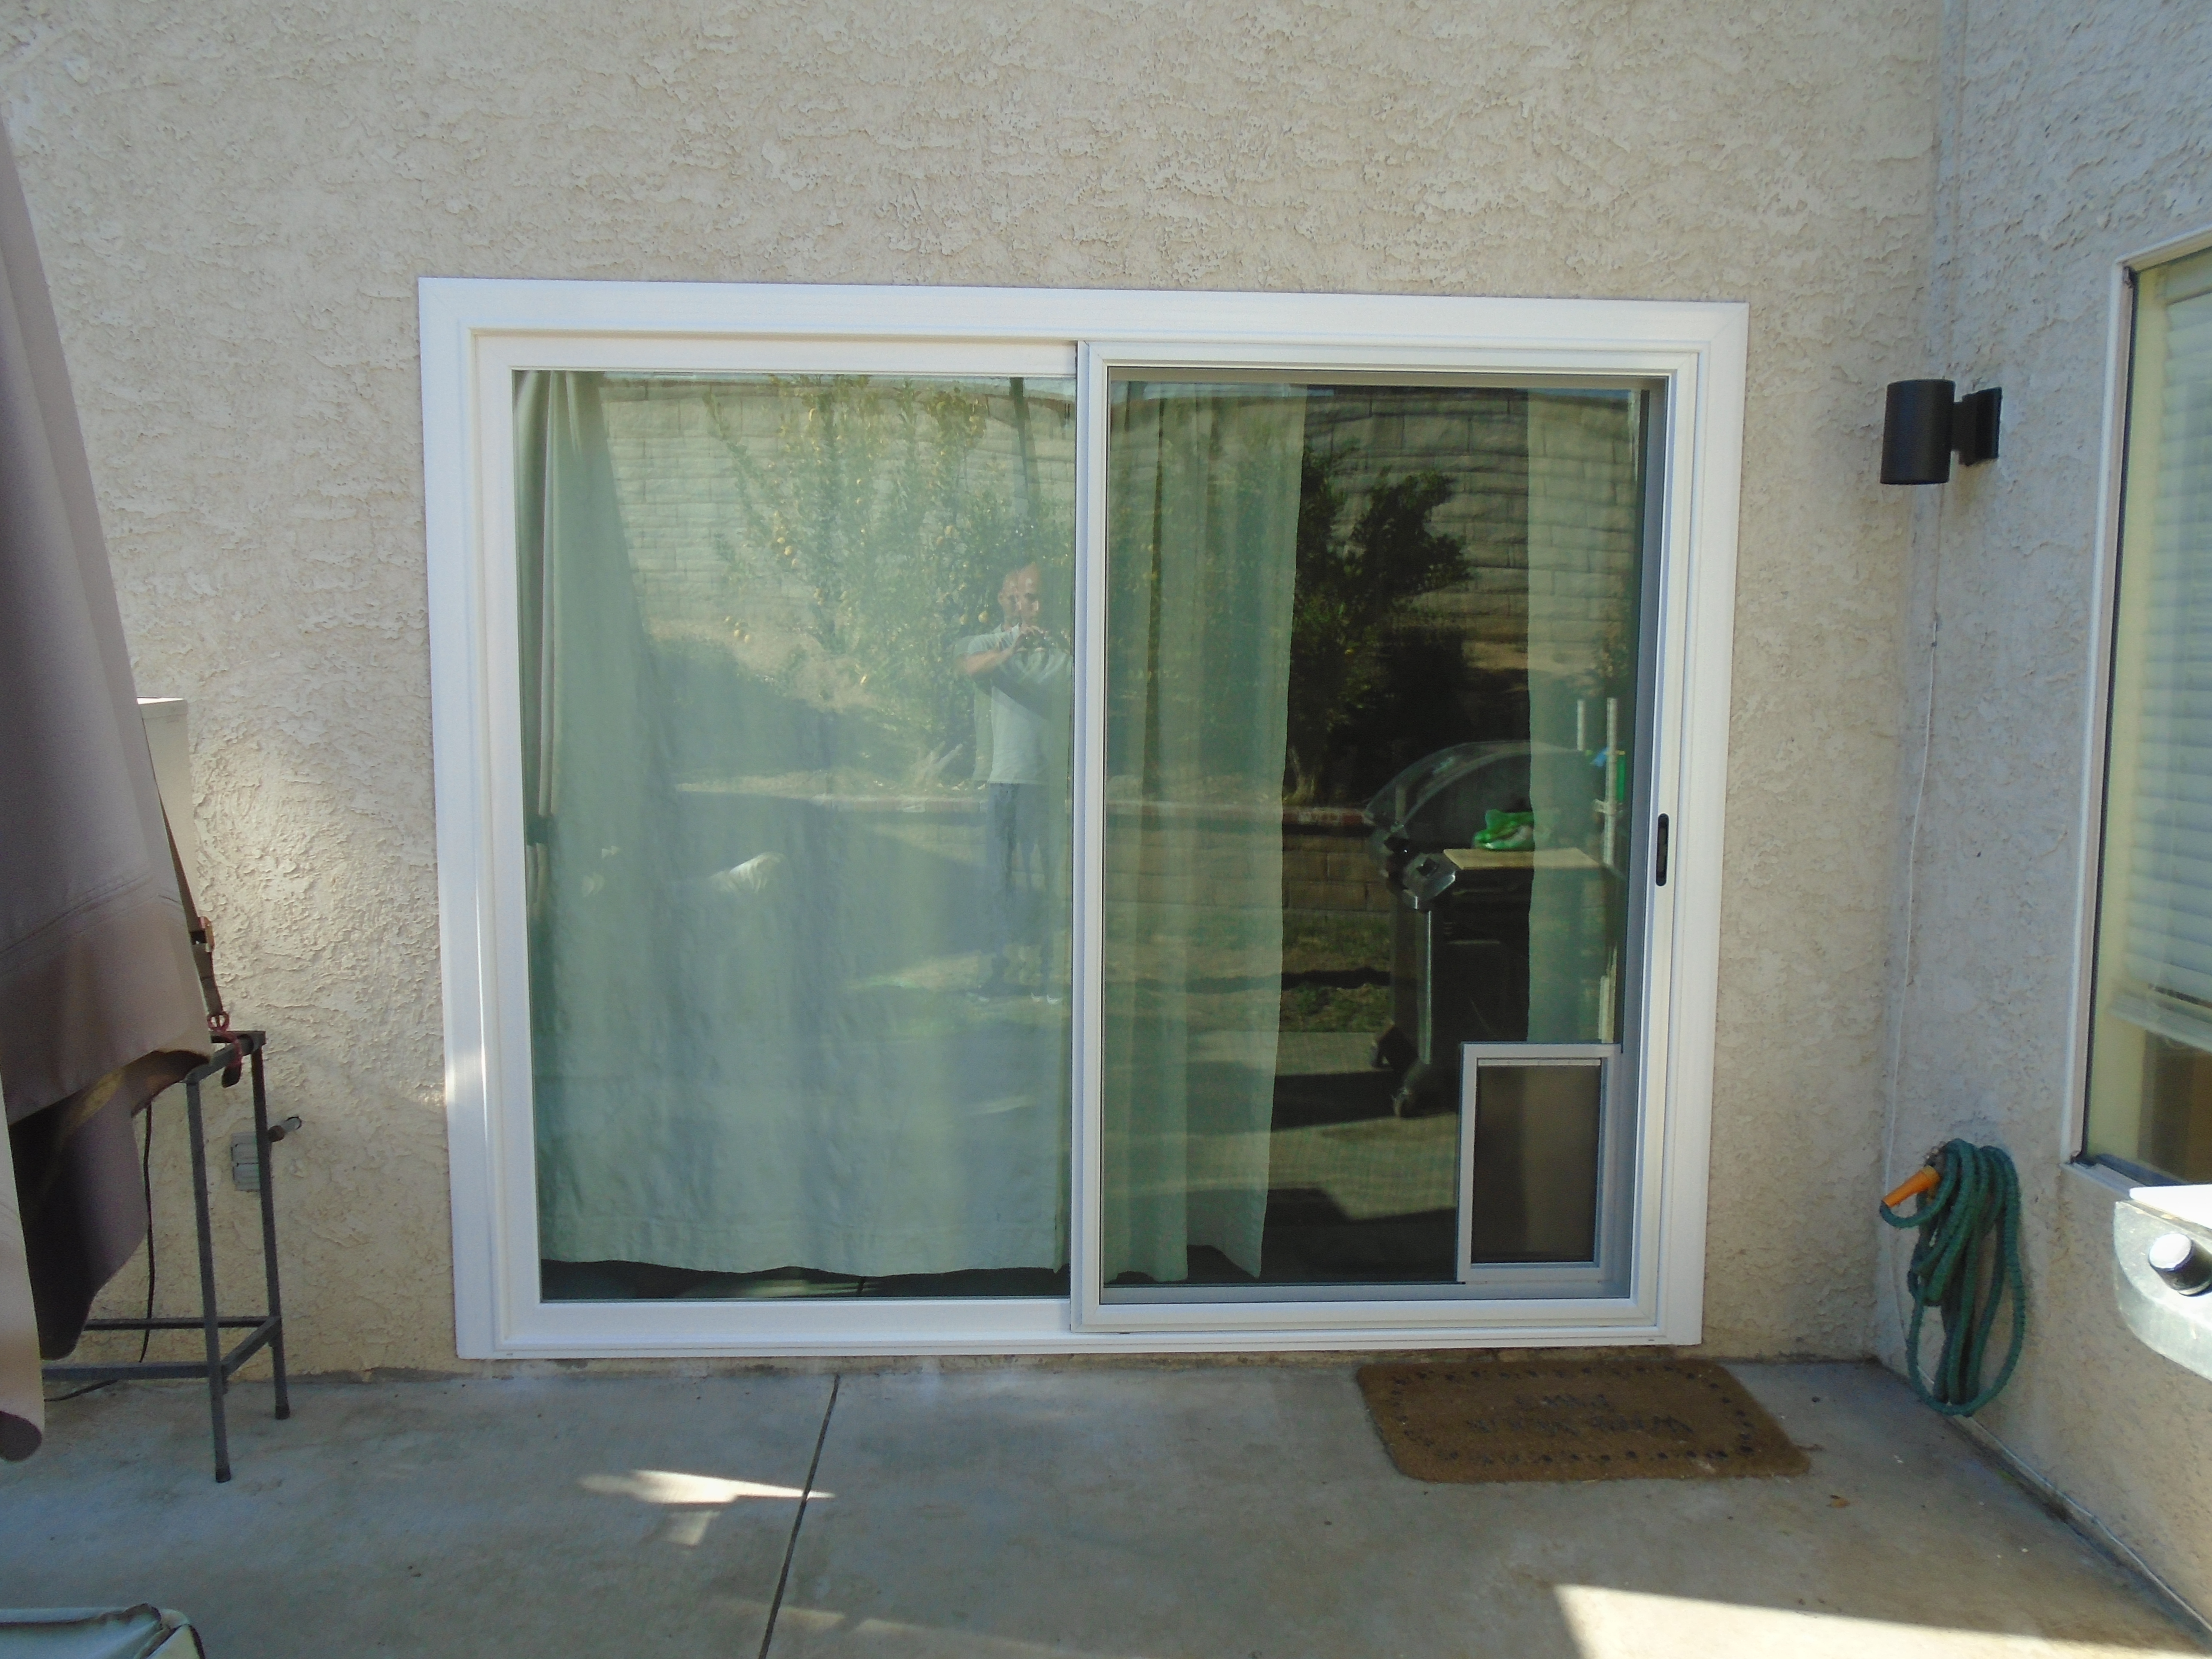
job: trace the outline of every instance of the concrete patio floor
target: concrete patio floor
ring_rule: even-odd
[[[1737,1372],[1812,1456],[1813,1473],[1797,1479],[1449,1487],[1407,1480],[1389,1464],[1346,1366],[1021,1369],[702,1378],[575,1377],[300,1386],[291,1422],[270,1421],[266,1385],[240,1385],[233,1396],[234,1483],[210,1480],[204,1396],[185,1387],[130,1386],[55,1407],[45,1452],[0,1474],[0,1605],[157,1602],[192,1614],[214,1659],[302,1655],[467,1655],[1083,1656],[1086,1659],[1267,1659],[1499,1655],[1521,1659],[1723,1659],[1756,1655],[2065,1656],[2196,1653],[2204,1650],[2142,1589],[1985,1462],[1892,1378],[1869,1365],[1743,1365]]]

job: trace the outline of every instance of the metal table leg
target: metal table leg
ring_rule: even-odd
[[[276,1417],[290,1417],[281,1306],[264,1057],[265,1037],[261,1032],[237,1032],[217,1049],[214,1058],[184,1078],[194,1189],[194,1210],[202,1307],[198,1316],[99,1319],[87,1321],[86,1330],[199,1330],[204,1337],[204,1358],[192,1362],[146,1360],[106,1364],[53,1364],[42,1368],[47,1382],[70,1382],[204,1378],[209,1389],[216,1481],[228,1481],[232,1474],[228,1446],[226,1397],[229,1378],[262,1346],[271,1350]],[[207,1078],[251,1062],[255,1136],[260,1166],[259,1203],[267,1310],[258,1315],[224,1316],[219,1312],[201,1085]],[[223,1331],[245,1333],[228,1354],[222,1347]]]
[[[257,1043],[251,1055],[251,1074],[259,1181],[259,1203],[264,1271],[267,1315],[271,1328],[268,1345],[272,1357],[275,1415],[280,1421],[290,1416],[276,1249],[276,1218],[273,1199],[273,1164],[266,1098],[263,1047]]]
[[[201,1297],[216,1481],[224,1482],[231,1479],[225,1409],[228,1381],[223,1370],[221,1334],[217,1325],[217,1303],[199,1073],[195,1071],[185,1081],[193,1182]]]

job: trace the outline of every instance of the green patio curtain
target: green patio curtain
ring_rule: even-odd
[[[1298,386],[1143,384],[1113,388],[1109,442],[1109,770],[1105,872],[1103,1250],[1106,1282],[1128,1273],[1170,1283],[1187,1278],[1190,1249],[1210,1246],[1248,1273],[1259,1272],[1280,988],[1282,924],[1281,803],[1304,395]]]
[[[1540,843],[1547,849],[1600,849],[1602,839],[1597,808],[1617,768],[1592,752],[1604,744],[1606,700],[1618,703],[1620,744],[1633,742],[1640,536],[1639,400],[1631,392],[1537,392],[1528,398],[1528,635],[1532,802],[1538,812]],[[1617,924],[1608,878],[1539,854],[1531,884],[1528,1042],[1584,1042],[1613,1040],[1611,999],[1615,993]],[[1615,865],[1626,860],[1628,822],[1623,814],[1616,831]]]
[[[551,371],[518,376],[516,470],[524,784],[540,1242],[559,1262],[638,1261],[728,1275],[799,1267],[856,1279],[1065,1265],[1068,1044],[1064,974],[1052,973],[1054,893],[1034,896],[1046,961],[1036,994],[981,996],[972,988],[988,935],[984,804],[911,708],[945,706],[964,726],[969,692],[951,647],[963,623],[913,601],[956,551],[988,575],[1032,552],[1006,503],[1012,446],[992,436],[990,388],[738,380],[676,383]],[[1064,781],[1037,785],[1045,856],[1030,882],[1064,881]]]

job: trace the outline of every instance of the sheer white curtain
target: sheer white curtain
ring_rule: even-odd
[[[1106,1280],[1131,1273],[1166,1283],[1185,1279],[1192,1248],[1212,1247],[1248,1273],[1260,1271],[1282,963],[1281,805],[1304,402],[1303,388],[1149,384],[1115,387],[1109,441],[1109,710],[1106,900],[1103,1239]]]

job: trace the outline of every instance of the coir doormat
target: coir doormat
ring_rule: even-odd
[[[1622,1479],[1681,1479],[1802,1474],[1809,1461],[1731,1375],[1711,1362],[1634,1360],[1564,1363],[1499,1361],[1462,1364],[1382,1364],[1362,1368],[1358,1383],[1392,1459],[1402,1474],[1426,1482],[1561,1481]]]

